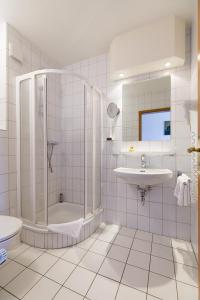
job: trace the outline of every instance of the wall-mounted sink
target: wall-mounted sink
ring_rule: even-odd
[[[127,183],[142,186],[151,186],[161,184],[173,177],[173,173],[171,170],[167,169],[151,169],[143,168],[139,169],[129,168],[117,168],[113,170],[116,175],[121,178],[125,180]]]

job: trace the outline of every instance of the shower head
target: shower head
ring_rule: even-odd
[[[47,145],[49,145],[54,146],[60,144],[56,141],[50,140],[48,142],[47,140]]]

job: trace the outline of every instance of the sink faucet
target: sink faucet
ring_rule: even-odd
[[[146,168],[146,156],[147,155],[143,154],[141,156],[141,168]]]

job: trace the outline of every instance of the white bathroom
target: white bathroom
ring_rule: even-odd
[[[0,0],[0,300],[32,299],[51,300],[134,300],[199,300],[198,262],[200,253],[198,240],[200,211],[198,207],[199,171],[199,81],[200,48],[198,39],[200,35],[199,17],[200,5],[198,0],[105,0],[101,1],[93,0],[51,0]]]

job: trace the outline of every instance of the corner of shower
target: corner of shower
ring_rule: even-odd
[[[18,216],[23,219],[22,241],[36,247],[47,248],[59,248],[72,245],[86,238],[94,232],[101,222],[101,185],[102,123],[101,119],[102,103],[102,97],[101,92],[77,75],[68,73],[62,70],[46,69],[18,76],[16,82],[17,106],[17,190]],[[74,222],[82,218],[85,219],[79,236],[75,238],[69,234],[65,234],[49,230],[51,224],[65,225]]]

